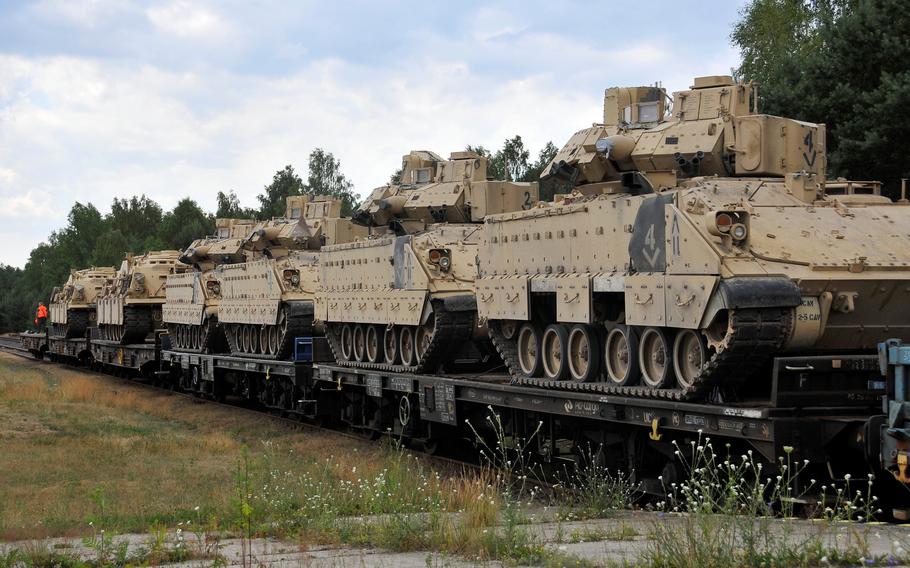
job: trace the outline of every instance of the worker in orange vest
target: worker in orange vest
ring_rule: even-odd
[[[46,326],[46,322],[48,315],[48,311],[46,307],[43,302],[39,302],[38,306],[35,320],[35,324],[39,332],[44,332]]]

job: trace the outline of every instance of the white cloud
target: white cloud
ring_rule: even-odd
[[[176,0],[163,5],[147,9],[146,14],[150,22],[159,30],[184,38],[196,38],[206,39],[226,37],[230,30],[230,26],[220,15],[210,10],[183,0]]]
[[[110,17],[117,12],[129,7],[130,3],[125,0],[42,0],[34,6],[34,10],[46,19],[61,21],[78,26],[89,28],[95,27],[102,19]]]
[[[104,212],[113,198],[144,193],[168,209],[187,194],[212,211],[218,190],[236,189],[242,202],[249,206],[276,170],[289,163],[305,171],[307,154],[317,145],[335,154],[361,194],[386,181],[409,149],[428,149],[444,155],[473,143],[498,148],[504,139],[520,133],[534,155],[549,140],[560,146],[574,131],[600,118],[603,89],[615,85],[648,84],[661,79],[668,88],[686,88],[695,74],[725,73],[736,53],[717,49],[704,59],[682,58],[662,36],[647,37],[632,44],[543,29],[518,10],[478,9],[460,33],[442,34],[428,25],[408,30],[406,57],[352,57],[317,44],[303,45],[295,33],[265,38],[221,5],[177,0],[141,8],[122,2],[43,2],[42,10],[86,26],[100,26],[111,11],[125,10],[156,34],[128,46],[130,56],[0,54],[0,181],[0,229],[14,236],[14,246],[0,249],[0,262],[24,264],[30,248],[63,225],[72,202],[91,202]],[[220,65],[251,54],[234,46],[245,41],[259,49],[274,49],[282,58],[279,71],[265,72],[256,64]],[[187,65],[140,56],[148,46],[193,57]],[[128,29],[116,37],[132,38]]]

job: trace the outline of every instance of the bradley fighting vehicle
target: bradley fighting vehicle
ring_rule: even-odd
[[[243,262],[254,255],[243,247],[257,221],[252,220],[216,218],[216,234],[195,241],[184,251],[179,260],[194,269],[172,274],[167,276],[166,302],[163,308],[163,319],[166,323],[173,350],[206,353],[220,353],[225,347],[223,333],[218,325],[218,309],[221,298],[221,275],[217,268],[224,264]]]
[[[355,220],[372,227],[370,239],[322,248],[320,290],[317,300],[317,318],[326,323],[326,334],[335,357],[341,365],[410,372],[432,372],[449,359],[486,360],[493,349],[487,348],[486,330],[477,327],[474,288],[481,223],[488,214],[527,209],[538,199],[538,184],[487,181],[487,159],[472,152],[456,152],[446,161],[431,152],[420,151],[404,156],[401,184],[376,188],[355,215]]]
[[[231,353],[235,355],[279,359],[288,356],[295,337],[313,335],[315,329],[313,324],[314,298],[317,286],[319,250],[324,245],[349,241],[366,234],[366,230],[341,217],[342,200],[320,195],[312,199],[305,196],[292,196],[287,199],[286,216],[257,224],[243,243],[247,262],[221,265],[215,272],[220,282],[221,299],[218,310],[219,322],[223,327]]]
[[[141,343],[157,330],[163,329],[162,307],[165,302],[166,280],[169,274],[182,272],[189,267],[179,261],[180,252],[175,250],[151,251],[145,254],[136,256],[129,254],[123,262],[114,279],[105,286],[97,302],[97,319],[99,338],[120,343]]]
[[[612,88],[606,91],[603,122],[575,134],[541,176],[574,189],[569,194],[523,211],[486,218],[477,287],[478,309],[513,377],[521,383],[562,389],[560,379],[600,383],[594,391],[678,399],[739,397],[761,381],[749,380],[778,352],[817,353],[874,352],[878,342],[890,337],[910,339],[910,208],[881,196],[877,182],[825,181],[825,125],[759,114],[755,85],[734,83],[729,76],[698,77],[691,89],[674,94],[672,114],[665,113],[666,92],[656,87]]]
[[[52,293],[49,309],[50,334],[68,339],[73,338],[84,337],[87,329],[95,325],[96,313],[96,302],[104,287],[107,283],[113,280],[116,275],[116,269],[112,267],[93,267],[87,269],[72,271],[67,281],[63,287],[55,287]]]

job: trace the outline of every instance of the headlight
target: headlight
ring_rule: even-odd
[[[738,244],[747,239],[749,232],[749,213],[746,211],[716,211],[708,214],[714,216],[707,219],[707,229],[710,234],[722,237],[729,237],[734,242]]]
[[[299,270],[288,269],[283,271],[283,278],[293,286],[298,286],[300,282]]]
[[[428,259],[430,263],[438,266],[443,271],[448,271],[451,264],[450,253],[449,249],[434,248],[429,250]]]
[[[736,223],[738,224],[733,224],[731,228],[729,229],[729,233],[734,240],[739,241],[745,240],[748,234],[747,226],[741,223]]]

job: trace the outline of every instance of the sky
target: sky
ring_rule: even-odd
[[[410,149],[429,149],[445,156],[470,144],[497,149],[505,139],[520,133],[533,157],[548,140],[560,146],[576,131],[600,120],[605,87],[661,84],[670,91],[687,88],[694,76],[728,74],[740,59],[728,39],[742,0],[628,2],[611,0],[564,2],[435,2],[224,0],[219,1],[45,0],[30,2],[0,0],[0,243],[0,263],[23,267],[32,248],[64,225],[74,202],[90,202],[106,213],[113,198],[145,194],[169,210],[186,195],[213,212],[217,191],[235,190],[242,204],[250,207],[275,172],[290,163],[305,176],[308,154],[317,146],[333,153],[361,196],[387,181]]]

